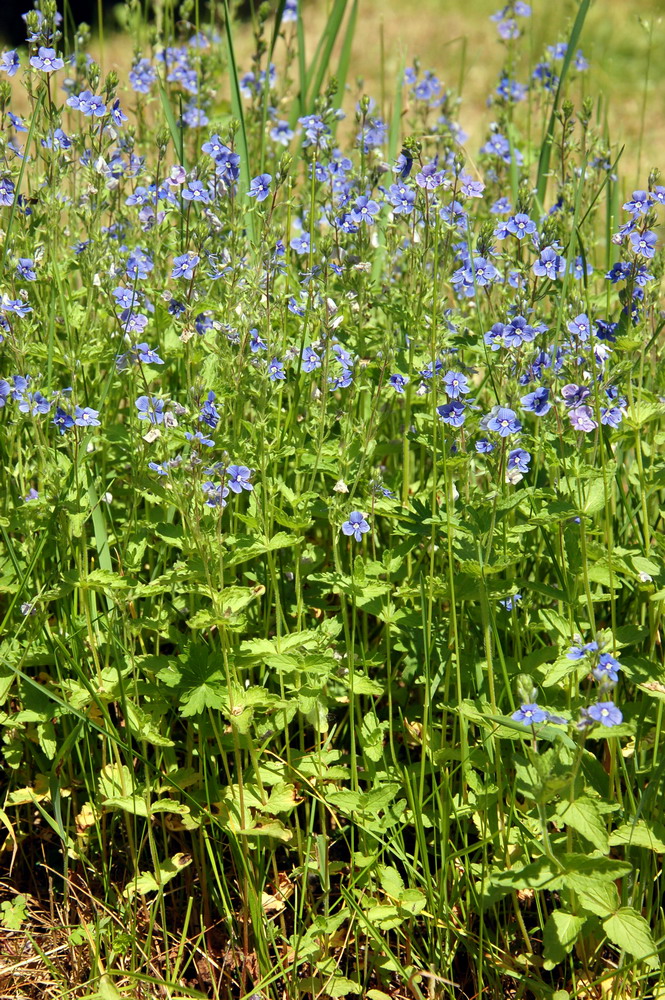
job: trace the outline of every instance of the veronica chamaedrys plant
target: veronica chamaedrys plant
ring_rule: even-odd
[[[90,37],[46,0],[26,17],[27,48],[1,54],[0,223],[3,233],[0,309],[0,450],[5,488],[0,499],[0,699],[3,811],[20,847],[11,875],[17,892],[30,897],[29,927],[41,979],[55,995],[99,993],[84,942],[39,938],[56,906],[69,913],[73,893],[89,900],[96,954],[121,993],[148,979],[184,993],[212,983],[219,996],[316,997],[432,990],[442,998],[508,994],[518,968],[534,997],[611,982],[625,996],[658,995],[662,836],[656,791],[662,737],[662,405],[659,230],[665,191],[655,170],[623,193],[624,158],[596,123],[595,67],[585,59],[587,0],[577,3],[565,40],[558,9],[544,26],[529,4],[508,0],[487,27],[501,45],[500,72],[488,80],[477,157],[460,122],[460,99],[439,72],[420,59],[374,93],[350,94],[357,8],[342,0],[332,5],[320,45],[311,45],[308,4],[258,5],[246,28],[188,2],[150,27],[133,4],[122,9],[134,45],[127,70],[106,74],[108,39],[87,56]],[[46,827],[54,902],[37,878]],[[204,932],[194,955],[193,925]]]

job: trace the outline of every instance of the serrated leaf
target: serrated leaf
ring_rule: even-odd
[[[606,917],[618,908],[620,902],[616,886],[612,881],[589,880],[578,880],[571,874],[565,879],[566,887],[576,892],[578,905],[581,909],[602,918]]]
[[[283,782],[278,782],[273,787],[267,802],[263,810],[269,814],[276,813],[288,813],[297,805],[298,801],[297,793],[294,785]]]
[[[378,867],[379,880],[382,888],[385,893],[397,900],[404,891],[404,882],[399,872],[393,866],[381,866]]]
[[[332,980],[327,983],[322,991],[324,995],[328,995],[334,998],[341,998],[353,993],[357,995],[362,993],[362,987],[357,983],[342,976],[335,976]]]
[[[401,914],[397,906],[393,905],[384,904],[372,906],[368,909],[366,915],[369,922],[375,927],[381,930],[390,930],[400,926],[407,918],[405,914]]]
[[[544,953],[544,967],[549,971],[565,959],[566,955],[571,951],[585,922],[585,918],[568,913],[562,910],[555,910],[550,915],[545,926],[543,935]]]
[[[652,968],[657,968],[660,964],[652,934],[646,919],[635,911],[632,907],[622,907],[603,921],[603,927],[610,941],[619,948]]]
[[[293,832],[287,829],[281,821],[276,819],[264,819],[259,817],[256,824],[250,828],[240,829],[236,831],[238,834],[251,837],[256,836],[260,836],[271,837],[288,843],[293,837]]]
[[[625,823],[612,832],[609,838],[610,846],[626,845],[631,847],[646,848],[658,853],[665,853],[665,826],[659,823],[639,819],[633,823]]]
[[[125,896],[129,897],[136,892],[144,895],[158,891],[166,885],[193,861],[191,856],[179,852],[171,858],[166,859],[159,864],[158,872],[154,874],[147,872],[142,872],[125,887]]]
[[[176,525],[165,522],[160,522],[151,529],[157,536],[168,544],[174,547],[182,548],[184,539],[183,529],[181,525]]]
[[[383,694],[384,686],[378,682],[362,674],[355,674],[352,683],[354,694],[361,695],[365,695],[378,696]],[[349,689],[351,686],[351,681],[349,678]]]
[[[557,805],[556,814],[559,819],[579,833],[605,854],[609,852],[609,843],[607,831],[600,811],[596,802],[588,796],[582,796],[572,802],[563,801]]]

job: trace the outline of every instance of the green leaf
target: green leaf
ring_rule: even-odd
[[[587,796],[582,796],[572,802],[563,801],[559,803],[556,809],[556,816],[579,833],[605,854],[609,852],[609,842],[606,827],[597,804],[594,800]]]
[[[182,548],[184,539],[183,529],[181,525],[176,525],[165,522],[161,522],[154,526],[152,530],[158,537],[172,546]]]
[[[657,968],[660,964],[654,940],[649,925],[644,917],[639,914],[631,907],[622,907],[613,914],[603,921],[603,927],[610,941],[619,948],[639,960],[643,961],[651,968]]]
[[[125,1000],[125,998],[115,985],[112,980],[107,974],[103,974],[99,981],[99,990],[96,996],[101,1000]]]
[[[577,893],[578,906],[583,910],[602,918],[606,917],[618,908],[619,902],[618,890],[613,882],[594,880],[585,880],[580,882],[570,875],[566,880],[566,885]]]
[[[401,925],[407,918],[405,914],[400,913],[397,905],[382,904],[370,907],[367,911],[367,918],[373,926],[381,930],[391,930]]]
[[[359,737],[362,748],[368,758],[374,762],[378,762],[383,757],[383,752],[385,732],[389,724],[386,720],[378,721],[374,712],[369,712],[364,718],[360,730]]]
[[[27,918],[27,899],[24,895],[19,895],[10,900],[4,900],[0,905],[0,911],[2,915],[0,918],[0,923],[9,930],[19,930]]]
[[[283,782],[278,782],[273,788],[264,809],[265,812],[270,814],[279,813],[288,813],[297,805],[298,799],[297,793],[294,785]]]
[[[566,956],[572,949],[578,937],[585,922],[585,918],[568,913],[562,910],[555,910],[550,915],[546,923],[543,934],[544,954],[544,968],[550,970],[564,960]]]
[[[623,824],[611,833],[609,840],[610,846],[626,845],[630,847],[645,848],[661,854],[665,853],[665,826],[657,822],[641,819]]]
[[[200,714],[208,708],[221,709],[224,705],[227,692],[221,655],[210,653],[205,645],[190,644],[186,654],[179,656],[182,690],[180,697],[181,713],[184,717]]]
[[[352,683],[354,695],[367,695],[378,696],[384,693],[384,687],[381,683],[361,674],[354,674]],[[349,689],[351,686],[351,680],[349,677]]]
[[[378,869],[379,878],[382,889],[388,895],[395,899],[399,899],[404,891],[404,882],[399,872],[394,867],[381,865]]]
[[[582,512],[591,516],[601,511],[605,505],[605,487],[601,477],[590,482],[586,491]]]
[[[336,976],[327,983],[322,991],[324,995],[328,995],[334,998],[338,998],[345,997],[350,994],[355,994],[357,995],[362,993],[362,987],[357,983],[343,976]]]
[[[191,863],[192,859],[188,854],[179,853],[170,858],[166,859],[159,864],[158,871],[154,874],[147,872],[142,872],[126,886],[124,894],[128,897],[137,892],[144,895],[159,891]]]

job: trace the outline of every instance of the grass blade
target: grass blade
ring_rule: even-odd
[[[182,166],[186,167],[184,147],[184,132],[183,128],[178,126],[177,122],[170,104],[168,94],[161,77],[158,80],[160,98],[165,117],[170,131],[174,146]]]
[[[248,209],[246,199],[250,184],[250,176],[248,145],[243,108],[240,90],[238,70],[235,55],[232,26],[228,0],[224,0],[225,22],[225,30],[231,87],[231,102],[233,115],[241,124],[237,135],[240,158],[240,175],[239,198],[244,206],[244,221],[251,243],[256,245],[254,216]]]
[[[343,20],[347,5],[347,0],[336,0],[335,4],[327,22],[326,28],[321,38],[312,64],[308,72],[307,87],[307,113],[312,113],[315,101],[319,94],[324,78],[329,66],[331,54],[334,46]]]
[[[28,151],[31,144],[35,126],[44,97],[45,92],[42,88],[38,97],[32,117],[26,142],[24,155],[22,160],[18,179],[15,190],[6,231],[4,235],[4,246],[0,265],[0,269],[3,269],[6,261],[10,245],[10,239],[19,196],[27,162]]]
[[[581,34],[584,22],[590,6],[590,0],[582,0],[568,41],[568,45],[554,99],[546,132],[541,148],[537,174],[536,191],[536,197],[542,212],[547,185],[554,131],[557,113],[565,80],[577,45]]]
[[[345,95],[345,88],[350,64],[351,52],[355,31],[358,9],[358,0],[354,0],[344,36],[337,73],[338,91],[334,101],[334,106],[337,110],[340,108]]]

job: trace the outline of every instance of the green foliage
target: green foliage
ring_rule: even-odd
[[[154,87],[132,93],[129,126],[85,113],[64,102],[46,71],[29,69],[23,88],[31,116],[20,161],[3,134],[2,268],[0,574],[0,731],[3,777],[0,923],[9,936],[24,936],[54,982],[53,995],[247,998],[531,996],[543,1000],[602,995],[662,997],[665,665],[663,654],[665,471],[662,255],[639,255],[621,233],[618,156],[575,68],[589,1],[575,5],[562,58],[541,54],[556,79],[535,75],[518,38],[505,38],[506,75],[531,81],[526,103],[493,93],[491,137],[507,145],[465,165],[454,92],[404,63],[377,105],[352,87],[354,34],[364,5],[335,0],[309,60],[302,15],[294,24],[286,3],[252,6],[252,77],[238,63],[232,2],[204,9],[186,0],[179,10],[161,4],[153,31],[134,2],[124,12],[140,53],[156,51]],[[86,61],[77,41],[68,94],[90,89],[111,106],[119,81]],[[657,226],[659,177],[653,173],[632,236]],[[534,327],[521,344],[492,341],[490,332],[521,316]],[[503,221],[519,210],[534,220],[534,240],[500,233]],[[519,425],[506,435],[492,425],[496,406],[507,407]],[[544,248],[558,247],[559,275],[537,273]],[[42,928],[58,914],[67,962]],[[523,399],[540,385],[552,409],[538,415]],[[413,197],[413,215],[385,193],[402,182]],[[478,257],[496,262],[497,280],[478,282]],[[602,325],[576,337],[569,328],[582,314]],[[188,254],[193,276],[173,276],[174,260]],[[603,277],[616,261],[628,268],[618,284]],[[73,143],[55,148],[53,130],[67,127]],[[223,158],[204,157],[204,142],[224,147]],[[462,423],[445,408],[464,399]],[[251,186],[269,174],[265,200]],[[145,275],[128,254],[150,258]],[[19,277],[28,257],[37,277]]]

